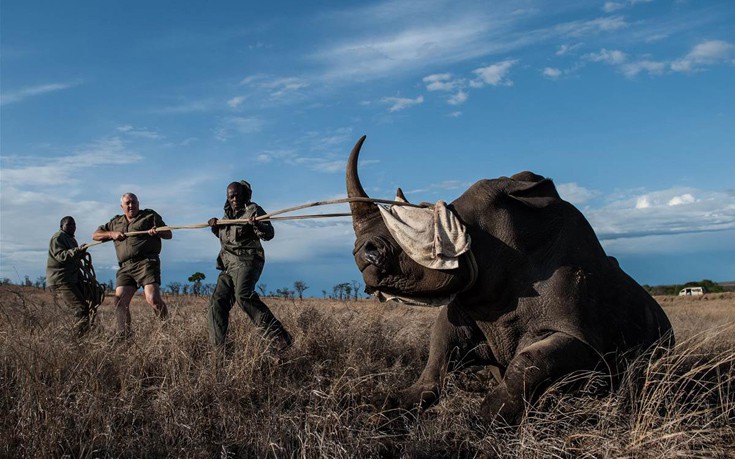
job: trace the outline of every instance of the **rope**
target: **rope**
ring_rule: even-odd
[[[430,207],[430,204],[414,204],[403,201],[397,201],[365,197],[351,197],[322,201],[318,201],[284,209],[255,217],[255,221],[278,221],[352,216],[351,213],[318,214],[274,217],[281,214],[318,206],[354,202],[368,202],[420,208]],[[158,231],[168,231],[182,229],[196,229],[209,227],[208,223],[200,223],[198,224],[164,226],[155,228]],[[218,225],[230,225],[237,224],[241,225],[250,224],[249,220],[235,219],[222,219],[217,222]],[[125,236],[131,236],[148,234],[148,231],[132,231],[124,233]],[[101,244],[109,240],[97,241],[82,245],[84,249]]]
[[[81,265],[79,276],[79,287],[89,310],[89,326],[92,327],[95,318],[97,314],[97,308],[103,303],[105,296],[106,288],[97,281],[95,271],[92,263],[91,256],[88,252],[84,252],[80,259]]]

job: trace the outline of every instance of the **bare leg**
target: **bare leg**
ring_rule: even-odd
[[[115,313],[117,324],[117,330],[120,335],[129,335],[131,332],[131,322],[130,303],[137,289],[137,288],[130,286],[117,286],[115,293]]]
[[[153,283],[144,286],[144,290],[145,298],[148,303],[154,310],[157,316],[162,320],[166,319],[168,312],[167,307],[165,303],[162,299],[160,292],[160,287],[158,283]]]

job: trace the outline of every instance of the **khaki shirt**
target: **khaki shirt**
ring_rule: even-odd
[[[79,256],[80,252],[75,250],[78,246],[76,239],[59,229],[50,239],[46,270],[47,284],[49,287],[64,284],[77,284],[79,272],[82,266]]]
[[[264,261],[265,255],[260,240],[271,240],[274,236],[274,228],[270,222],[259,222],[255,225],[225,225],[212,227],[212,232],[220,238],[221,250],[217,262],[217,269],[231,270],[239,265],[256,259]],[[226,202],[224,219],[242,219],[247,220],[252,216],[264,215],[265,211],[255,203],[250,202],[238,214],[233,214]]]
[[[122,241],[114,241],[115,248],[118,262],[121,264],[130,260],[138,260],[149,257],[159,255],[162,247],[161,238],[144,234],[131,236]],[[159,227],[166,226],[159,214],[150,209],[142,209],[132,221],[128,222],[127,218],[123,215],[118,215],[114,217],[106,224],[99,227],[98,230],[103,231],[116,231],[125,233],[135,231],[147,231],[154,227]]]

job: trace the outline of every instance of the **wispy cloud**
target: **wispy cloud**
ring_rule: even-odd
[[[246,99],[246,97],[242,96],[237,96],[228,100],[227,103],[228,106],[234,109],[239,107]]]
[[[605,2],[603,6],[603,10],[608,13],[620,10],[627,7],[642,3],[649,3],[654,0],[627,0],[625,1],[609,1]]]
[[[601,195],[598,191],[588,189],[575,183],[563,183],[556,185],[556,187],[561,197],[565,200],[575,205],[579,205],[584,204]]]
[[[479,88],[486,85],[497,86],[513,86],[513,81],[508,76],[510,69],[519,61],[515,60],[506,60],[501,62],[476,69],[472,72],[476,75],[476,78],[470,82],[470,86],[474,88]]]
[[[129,151],[122,140],[117,136],[96,141],[88,145],[79,148],[77,152],[67,155],[45,159],[39,166],[37,158],[14,156],[2,156],[3,172],[0,180],[4,186],[16,187],[23,186],[49,186],[69,184],[78,182],[76,175],[78,171],[99,166],[129,164],[138,162],[143,159],[139,154]]]
[[[155,131],[144,128],[136,128],[131,125],[122,125],[124,126],[119,126],[115,129],[127,136],[137,138],[142,138],[152,140],[156,140],[164,138],[163,135]]]
[[[629,25],[623,16],[611,16],[587,20],[579,20],[560,24],[554,27],[557,33],[563,36],[574,37],[579,37],[587,35],[595,35],[601,33],[614,31],[628,27]]]
[[[552,67],[545,67],[542,72],[543,76],[544,76],[551,79],[557,79],[562,76],[562,72],[560,69]]]
[[[631,78],[643,73],[651,75],[662,75],[668,72],[694,72],[702,70],[707,67],[719,64],[735,64],[735,45],[721,40],[712,40],[702,42],[693,47],[691,51],[681,58],[671,61],[646,58],[638,59],[631,59],[624,51],[603,49],[598,52],[584,54],[583,59],[589,62],[604,63],[615,67],[624,75]]]
[[[509,77],[510,69],[519,61],[515,60],[506,60],[476,69],[472,73],[472,79],[458,78],[449,73],[433,74],[427,76],[422,79],[428,92],[445,92],[452,93],[446,99],[448,104],[454,106],[463,104],[468,100],[469,96],[468,89],[478,89],[488,86],[512,86],[513,82]]]
[[[691,72],[699,70],[706,66],[715,65],[721,63],[735,64],[735,45],[721,40],[710,40],[698,44],[685,56],[671,63],[671,70],[679,72]]]
[[[306,78],[293,76],[283,77],[275,77],[271,75],[261,74],[255,74],[244,78],[240,81],[240,85],[247,87],[260,93],[266,93],[270,99],[282,99],[288,96],[292,96],[299,93],[310,86],[311,84]]]
[[[420,95],[413,99],[409,98],[393,97],[386,97],[382,99],[382,102],[390,105],[389,112],[393,112],[400,111],[413,106],[421,104],[424,102],[424,97]]]
[[[236,136],[246,134],[256,133],[261,131],[265,125],[265,121],[257,117],[238,117],[227,117],[222,119],[217,127],[213,128],[213,134],[215,139],[224,142]]]
[[[583,46],[583,43],[574,43],[572,44],[563,44],[559,46],[559,47],[555,53],[556,56],[562,56],[567,55],[572,53]]]
[[[582,57],[588,61],[597,62],[603,62],[612,65],[616,65],[621,64],[627,60],[627,56],[624,52],[617,50],[608,50],[603,48],[599,52],[595,53],[589,53]]]
[[[601,239],[608,239],[638,237],[643,235],[668,234],[730,230],[735,229],[735,197],[729,195],[725,192],[707,191],[690,188],[672,188],[664,190],[642,193],[632,192],[621,196],[601,208],[587,211],[586,213]]]
[[[6,105],[19,102],[31,97],[34,97],[61,91],[72,88],[81,84],[81,82],[77,81],[75,82],[53,83],[23,88],[15,91],[1,93],[3,94],[0,97],[0,105]]]

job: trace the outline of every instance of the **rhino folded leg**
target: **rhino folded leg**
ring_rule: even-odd
[[[550,384],[575,371],[593,370],[599,362],[599,357],[588,345],[568,335],[560,333],[553,334],[527,347],[517,354],[510,363],[501,382],[485,398],[481,407],[481,415],[489,421],[498,420],[510,425],[517,425],[521,420],[526,402],[533,402]]]
[[[467,365],[479,363],[487,363],[486,359],[482,357],[485,352],[489,352],[484,336],[474,322],[458,313],[458,309],[451,305],[441,309],[435,322],[432,327],[428,359],[424,369],[416,382],[408,388],[386,398],[382,408],[387,409],[403,409],[410,410],[416,408],[425,409],[432,405],[439,399],[444,379],[447,373]]]

